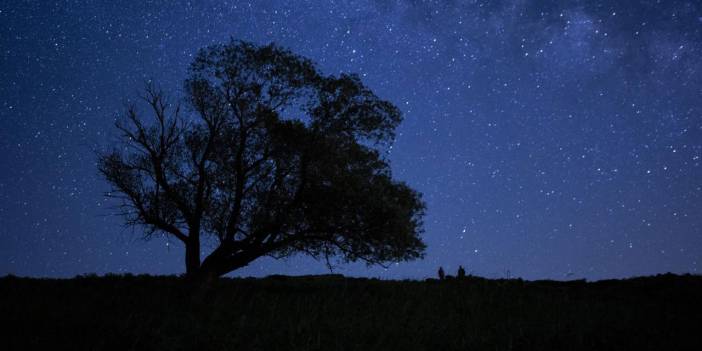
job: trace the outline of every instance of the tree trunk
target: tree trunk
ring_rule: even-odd
[[[198,255],[198,266],[193,270],[192,274],[186,274],[191,285],[191,297],[194,302],[198,303],[202,303],[208,300],[208,296],[214,291],[214,288],[219,278],[222,274],[215,268],[217,267],[209,263],[209,256],[200,264]]]
[[[219,276],[202,264],[200,258],[200,246],[199,237],[193,235],[186,244],[186,278],[190,288],[191,298],[194,303],[202,303],[207,300],[207,296],[211,293],[213,287],[216,281]]]
[[[219,277],[240,268],[244,267],[257,258],[262,256],[264,252],[260,250],[253,249],[243,250],[237,250],[232,244],[223,243],[217,248],[211,254],[204,259],[200,268],[201,273],[213,275]]]
[[[196,302],[201,303],[207,300],[209,295],[213,292],[219,277],[235,270],[246,266],[251,262],[262,255],[261,252],[253,250],[232,255],[232,248],[226,244],[222,244],[206,257],[200,265],[199,258],[199,249],[197,252],[197,265],[191,272],[189,263],[187,276],[191,284],[192,292],[192,300]],[[186,261],[189,262],[188,255],[190,248],[186,248]]]
[[[192,278],[197,277],[200,273],[200,268],[201,264],[200,259],[200,245],[199,238],[195,237],[191,237],[186,244],[185,260],[186,266],[186,276]]]

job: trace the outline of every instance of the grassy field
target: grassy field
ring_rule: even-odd
[[[0,349],[7,350],[226,350],[702,350],[702,276],[659,275],[650,277],[589,283],[582,281],[567,282],[506,280],[489,280],[472,277],[458,281],[385,281],[373,279],[352,279],[335,276],[298,278],[274,277],[263,279],[224,279],[198,301],[191,299],[188,287],[178,277],[126,276],[82,277],[66,280],[31,279],[8,276],[0,279]]]

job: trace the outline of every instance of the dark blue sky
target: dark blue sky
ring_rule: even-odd
[[[317,62],[324,73],[357,72],[377,94],[401,107],[405,117],[390,157],[395,175],[423,193],[428,206],[424,238],[428,246],[427,259],[384,268],[353,265],[339,267],[338,273],[392,278],[421,278],[434,275],[439,264],[452,273],[460,263],[475,275],[557,279],[622,277],[667,272],[699,272],[702,265],[702,50],[702,5],[695,1],[260,1],[252,2],[200,1],[0,1],[0,274],[63,277],[88,272],[181,273],[184,269],[182,248],[176,242],[157,239],[144,243],[138,229],[125,229],[102,194],[109,188],[96,174],[95,150],[110,144],[115,134],[112,122],[147,79],[153,79],[177,96],[189,62],[200,47],[237,38],[262,44],[273,41]],[[302,257],[283,261],[261,259],[236,274],[248,275],[325,273],[325,265]]]

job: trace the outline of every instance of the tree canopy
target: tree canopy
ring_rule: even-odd
[[[345,74],[334,76],[322,74],[311,61],[274,44],[263,46],[241,41],[232,41],[227,44],[210,46],[200,51],[190,66],[182,101],[171,100],[153,85],[148,85],[142,97],[143,103],[129,106],[117,125],[120,135],[120,144],[99,156],[99,171],[114,188],[112,194],[120,199],[120,208],[128,223],[145,227],[147,236],[158,234],[173,236],[184,243],[187,276],[220,276],[241,267],[262,256],[282,257],[302,253],[321,259],[335,258],[377,264],[421,258],[426,247],[420,237],[425,206],[419,193],[402,182],[394,180],[384,150],[393,142],[395,129],[402,120],[401,113],[393,104],[378,97],[355,75]],[[214,236],[218,245],[201,261],[201,243],[204,236]]]

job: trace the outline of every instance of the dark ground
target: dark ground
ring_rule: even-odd
[[[199,300],[191,299],[189,287],[178,277],[124,276],[82,277],[66,280],[16,278],[12,276],[0,278],[0,349],[7,350],[153,350],[533,350],[702,350],[702,277],[667,275],[589,283],[582,281],[560,282],[549,281],[493,280],[471,277],[458,281],[388,281],[344,278],[339,276],[251,279],[224,279]]]

